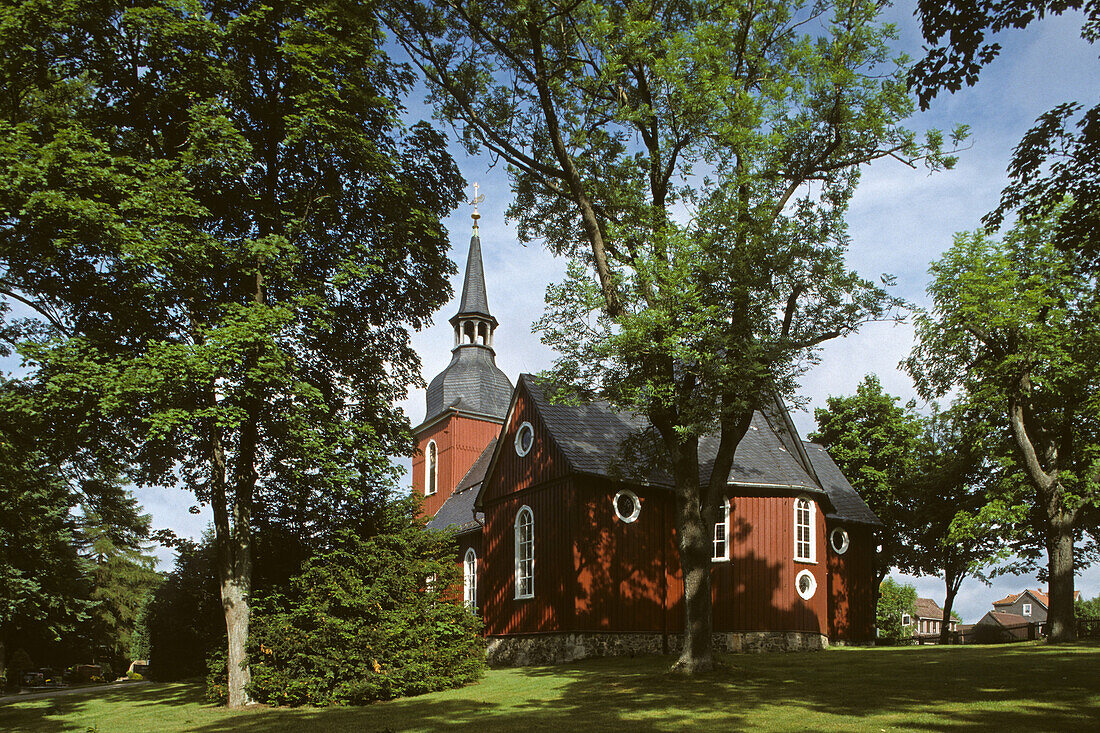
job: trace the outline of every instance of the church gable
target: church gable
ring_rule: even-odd
[[[530,383],[527,375],[522,375],[513,396],[513,400],[496,446],[495,453],[488,469],[478,504],[483,506],[508,495],[518,493],[535,486],[567,476],[572,468],[547,426],[529,389]]]

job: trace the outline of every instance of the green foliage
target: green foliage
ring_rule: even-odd
[[[206,670],[206,657],[216,648],[226,644],[226,628],[221,607],[215,566],[213,539],[207,534],[201,543],[178,541],[176,545],[177,554],[174,567],[154,593],[143,612],[144,623],[148,634],[149,651],[146,657],[150,662],[149,676],[159,682],[201,676]]]
[[[155,570],[156,558],[147,552],[145,540],[149,533],[149,516],[141,514],[136,501],[129,491],[120,491],[121,495],[115,503],[116,508],[110,521],[93,509],[86,508],[81,521],[85,555],[90,565],[92,590],[90,596],[95,605],[91,613],[88,630],[95,660],[102,664],[110,664],[116,669],[126,669],[132,659],[130,651],[139,614],[149,594],[161,580]]]
[[[412,451],[406,418],[395,405],[420,377],[408,330],[422,327],[448,296],[447,238],[438,219],[455,206],[463,182],[441,136],[424,123],[404,125],[400,100],[413,82],[409,70],[386,57],[372,4],[301,0],[280,3],[158,0],[142,3],[51,3],[23,0],[0,9],[0,56],[16,60],[2,68],[5,93],[0,100],[0,201],[6,235],[0,243],[0,292],[33,308],[36,319],[15,329],[19,352],[51,398],[42,408],[52,414],[71,414],[72,441],[96,456],[114,455],[135,483],[185,486],[213,510],[227,614],[235,636],[247,628],[253,521],[259,508],[296,507],[298,526],[317,535],[350,504],[382,494],[398,472],[388,456]],[[244,678],[234,670],[236,703],[243,703]]]
[[[923,522],[915,526],[913,479],[920,469],[920,449],[924,428],[922,418],[916,413],[914,401],[900,406],[898,398],[884,392],[877,376],[872,374],[864,377],[853,396],[845,397],[829,396],[825,408],[815,409],[816,431],[808,436],[810,440],[821,443],[859,494],[885,525],[882,535],[882,551],[875,566],[880,579],[894,567],[909,573],[920,564],[911,543],[914,533]]]
[[[1096,619],[1100,620],[1100,595],[1088,600],[1082,598],[1078,599],[1075,603],[1075,615],[1077,619]]]
[[[900,584],[892,578],[886,578],[879,587],[879,596],[876,612],[876,627],[878,631],[878,643],[887,644],[905,644],[912,638],[916,612],[915,605],[917,596],[915,588],[908,584]],[[903,625],[903,616],[908,616],[911,622],[908,626]]]
[[[452,540],[445,534],[426,531],[416,517],[416,502],[404,501],[394,504],[387,522],[378,535],[365,540],[353,533],[342,533],[333,549],[311,558],[285,590],[256,599],[249,651],[252,676],[250,691],[255,700],[274,705],[329,705],[360,704],[459,686],[478,679],[484,668],[483,641],[476,635],[481,623],[455,599],[452,589],[458,581]],[[211,665],[214,695],[220,693],[225,667],[224,656]]]
[[[953,246],[931,266],[933,311],[917,316],[918,343],[905,365],[923,395],[931,397],[961,386],[974,433],[982,437],[985,449],[1004,469],[1001,480],[989,486],[988,500],[979,517],[983,524],[1001,526],[1004,535],[1018,539],[1014,549],[1031,563],[1045,551],[1051,591],[1052,638],[1072,633],[1072,594],[1075,563],[1087,562],[1091,554],[1075,552],[1074,542],[1095,528],[1095,511],[1100,501],[1100,342],[1095,325],[1100,317],[1100,294],[1095,277],[1076,254],[1058,248],[1053,240],[1060,210],[1046,220],[1020,222],[999,241],[984,231],[957,234]]]

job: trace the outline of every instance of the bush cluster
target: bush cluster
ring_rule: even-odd
[[[366,540],[351,532],[340,534],[334,548],[312,558],[286,588],[254,600],[248,657],[251,670],[250,695],[258,702],[274,705],[351,705],[457,687],[479,678],[485,667],[479,620],[458,602],[452,589],[459,579],[452,539],[443,533],[425,531],[415,517],[415,504],[395,506],[387,528]],[[211,663],[210,692],[215,697],[224,690],[225,660],[221,655]]]

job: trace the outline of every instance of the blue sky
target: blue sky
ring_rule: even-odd
[[[934,127],[948,130],[960,122],[971,126],[973,135],[955,170],[932,175],[886,160],[867,169],[850,211],[850,263],[868,278],[887,272],[897,276],[896,294],[918,304],[924,303],[928,264],[950,245],[953,233],[978,227],[981,216],[996,205],[1013,147],[1038,115],[1063,101],[1076,99],[1093,104],[1100,85],[1099,49],[1081,41],[1079,15],[1044,20],[1027,30],[1001,34],[1002,55],[986,68],[977,86],[935,99],[929,111],[915,115],[909,123],[916,131]],[[457,144],[451,149],[469,183],[479,182],[486,199],[481,206],[481,234],[490,306],[501,323],[495,338],[498,364],[514,382],[520,372],[536,372],[549,367],[554,355],[531,331],[531,323],[541,314],[545,287],[561,278],[564,264],[536,245],[520,246],[513,225],[503,217],[512,195],[502,168],[492,168],[487,157],[469,158]],[[803,378],[800,394],[809,400],[808,411],[795,411],[793,418],[803,435],[813,428],[812,410],[830,395],[850,395],[866,373],[878,374],[886,390],[907,400],[916,397],[911,380],[896,367],[912,346],[911,326],[870,325],[854,337],[829,344],[822,353],[822,362]],[[197,537],[209,521],[209,513],[188,514],[194,497],[180,489],[145,489],[137,493],[157,528],[169,527],[186,536]],[[976,621],[996,599],[1025,587],[1041,587],[1033,577],[999,578],[991,589],[975,581],[966,581],[955,607],[966,622]],[[453,301],[438,314],[437,324],[413,337],[428,381],[449,361],[452,338],[447,320],[457,307]],[[901,2],[887,13],[900,29],[899,49],[919,58],[921,41],[911,2]],[[468,206],[448,218],[454,258],[462,270],[471,231]],[[911,579],[920,595],[943,601],[943,583],[937,578]],[[1100,594],[1100,569],[1091,569],[1078,578],[1078,586],[1087,598]],[[402,405],[414,424],[424,417],[424,392],[418,389]],[[417,98],[408,100],[414,113],[422,109]],[[453,282],[457,294],[462,286],[457,276]]]

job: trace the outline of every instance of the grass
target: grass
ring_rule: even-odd
[[[700,678],[684,679],[666,674],[669,658],[590,660],[569,665],[490,671],[481,683],[464,688],[358,708],[316,709],[280,709],[257,707],[236,713],[204,703],[199,683],[162,684],[0,705],[0,730],[168,733],[172,731],[357,731],[549,731],[625,729],[633,733],[698,729],[711,732],[738,729],[769,730],[965,731],[978,730],[1100,730],[1100,644],[1050,646],[1034,643],[994,647],[915,647],[891,649],[834,649],[823,652],[726,656],[721,671]]]

